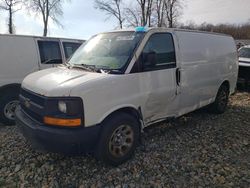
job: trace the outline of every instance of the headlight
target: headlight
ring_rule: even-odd
[[[65,101],[59,101],[58,104],[58,108],[60,111],[61,112],[66,114],[67,112],[67,105]]]
[[[44,111],[44,123],[48,125],[68,126],[68,127],[84,125],[84,112],[82,99],[78,97],[62,97],[58,98],[54,97],[55,98],[49,98],[47,99]]]

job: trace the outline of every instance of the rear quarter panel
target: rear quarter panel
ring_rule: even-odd
[[[234,92],[236,85],[238,69],[238,64],[236,47],[233,39],[229,36],[222,35],[209,33],[181,31],[176,31],[176,35],[178,39],[179,53],[179,58],[180,60],[179,65],[182,71],[181,74],[181,79],[182,95],[184,96],[181,102],[184,106],[190,106],[200,104],[197,106],[203,106],[207,103],[211,103],[215,99],[218,89],[223,82],[223,81],[228,80],[230,84],[230,93]]]

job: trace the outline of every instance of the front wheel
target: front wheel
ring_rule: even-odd
[[[15,123],[15,110],[16,108],[19,104],[18,98],[18,94],[14,93],[9,93],[8,95],[4,95],[0,100],[0,122],[4,124],[5,125],[14,125]]]
[[[133,117],[125,113],[116,113],[110,118],[103,122],[103,127],[100,138],[99,143],[96,150],[96,155],[97,159],[109,164],[116,166],[122,163],[131,158],[133,154],[138,143],[140,130],[138,121]]]
[[[221,114],[225,112],[227,108],[228,104],[229,96],[229,90],[227,86],[226,85],[222,85],[219,89],[214,103],[210,106],[210,111],[217,114]]]

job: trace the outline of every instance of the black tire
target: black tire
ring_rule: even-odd
[[[8,117],[6,113],[6,107],[9,107],[7,106],[13,104],[14,107],[14,103],[18,101],[18,92],[13,92],[9,93],[8,91],[8,94],[3,95],[0,99],[0,122],[5,125],[13,125],[15,124],[15,120],[13,116],[13,118],[9,118],[10,116]],[[13,111],[15,110],[13,107]]]
[[[210,111],[213,113],[217,114],[221,114],[225,112],[227,108],[228,104],[229,96],[229,88],[225,85],[221,85],[221,86],[218,91],[215,101],[210,107]]]
[[[102,125],[103,127],[101,133],[100,139],[95,153],[96,158],[110,165],[117,166],[121,164],[129,159],[133,156],[135,149],[138,144],[140,133],[139,123],[134,117],[122,112],[120,113],[116,113],[111,117],[104,121]],[[121,131],[121,137],[118,136]]]

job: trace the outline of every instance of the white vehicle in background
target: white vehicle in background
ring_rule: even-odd
[[[239,62],[239,73],[238,78],[239,76],[239,82],[242,78],[246,83],[250,81],[250,45],[247,45],[242,47],[238,50]]]
[[[70,39],[55,38],[45,37],[25,36],[19,35],[9,35],[1,34],[0,37],[0,123],[8,125],[14,124],[15,113],[14,112],[16,107],[18,103],[18,97],[21,83],[25,76],[31,73],[42,69],[49,68],[54,66],[65,62],[84,41],[80,40]]]
[[[29,75],[23,80],[20,98],[20,106],[16,111],[16,121],[22,132],[34,147],[56,152],[71,153],[79,153],[93,150],[97,158],[113,165],[121,164],[132,156],[139,139],[141,131],[146,127],[157,122],[178,117],[210,104],[214,113],[223,113],[226,109],[229,95],[235,92],[238,69],[237,51],[232,37],[220,34],[186,30],[159,28],[138,28],[134,30],[124,30],[99,34],[91,38],[86,44],[81,46],[66,65],[60,67],[43,70]]]

